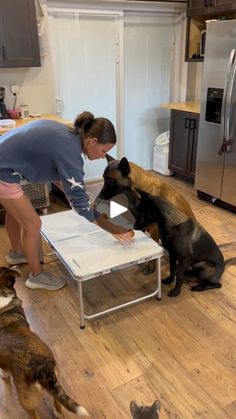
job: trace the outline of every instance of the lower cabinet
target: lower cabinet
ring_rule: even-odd
[[[198,135],[199,119],[199,114],[176,110],[172,110],[171,113],[170,139],[169,162],[169,169],[173,171],[174,175],[179,175],[187,181],[194,183],[196,162],[197,146]]]

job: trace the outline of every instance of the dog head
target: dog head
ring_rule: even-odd
[[[104,184],[102,189],[99,195],[100,198],[106,200],[110,199],[119,194],[131,188],[132,184],[130,177],[128,176],[130,172],[130,168],[128,160],[124,156],[120,161],[113,159],[110,155],[106,155],[107,161],[108,159],[108,164],[104,172],[103,176],[104,180]]]
[[[160,403],[157,399],[153,404],[152,406],[138,406],[135,401],[131,401],[130,405],[130,409],[131,413],[133,419],[157,419],[159,418],[160,408]]]
[[[11,291],[11,294],[14,289],[15,278],[21,276],[20,272],[18,271],[16,267],[10,268],[4,267],[0,267],[0,295],[4,296]]]

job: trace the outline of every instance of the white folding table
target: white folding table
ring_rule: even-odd
[[[44,239],[48,242],[71,275],[74,280],[79,296],[80,327],[85,328],[85,319],[93,319],[100,316],[145,300],[155,296],[161,300],[161,257],[164,253],[163,248],[150,238],[140,231],[135,231],[134,243],[130,245],[123,245],[119,242],[110,234],[93,224],[88,222],[85,218],[80,216],[73,210],[69,210],[63,212],[47,215],[41,217],[42,222],[41,233]],[[129,267],[133,264],[137,264],[157,258],[157,283],[154,291],[143,296],[124,303],[96,313],[91,315],[86,315],[84,311],[83,292],[83,282],[111,272],[117,269],[121,269]]]

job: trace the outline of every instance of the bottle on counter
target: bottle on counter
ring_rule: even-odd
[[[30,116],[29,106],[25,104],[21,104],[23,105],[20,105],[19,110],[19,117],[20,119],[29,118]]]

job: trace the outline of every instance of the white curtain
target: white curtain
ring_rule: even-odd
[[[104,116],[110,119],[122,134],[118,141],[123,141],[121,148],[129,159],[146,168],[152,168],[152,161],[154,140],[158,134],[169,129],[169,112],[161,108],[161,104],[169,102],[171,71],[171,44],[175,26],[174,17],[166,14],[149,13],[126,13],[120,22],[118,16],[111,14],[87,14],[83,12],[54,12],[49,12],[52,44],[51,48],[54,53],[55,74],[57,78],[57,97],[62,100],[59,104],[63,117],[73,120],[77,114],[85,110],[89,110],[97,116]],[[102,161],[92,162],[86,161],[85,166],[86,179],[100,178],[106,164]],[[123,45],[118,42],[122,39],[121,32],[123,33]],[[117,100],[120,94],[124,101]],[[116,157],[116,148],[111,154]],[[119,114],[121,124],[117,125]],[[124,54],[120,60],[120,51]],[[125,76],[120,78],[121,74]]]
[[[77,115],[85,110],[92,112],[97,117],[102,116],[111,120],[116,128],[116,50],[117,28],[117,16],[89,14],[69,12],[50,12],[49,18],[52,47],[54,54],[54,63],[55,69],[57,98],[62,117],[73,121]],[[106,160],[91,161],[85,160],[85,179],[92,179],[101,177],[106,164]],[[116,147],[111,154],[116,156]]]
[[[153,150],[154,140],[160,133],[169,129],[169,112],[159,106],[169,102],[171,62],[171,43],[174,30],[174,18],[152,14],[147,14],[125,15],[124,20],[124,63],[125,93],[125,127],[124,131],[125,141],[125,155],[132,161],[137,163],[145,168],[152,168]]]

